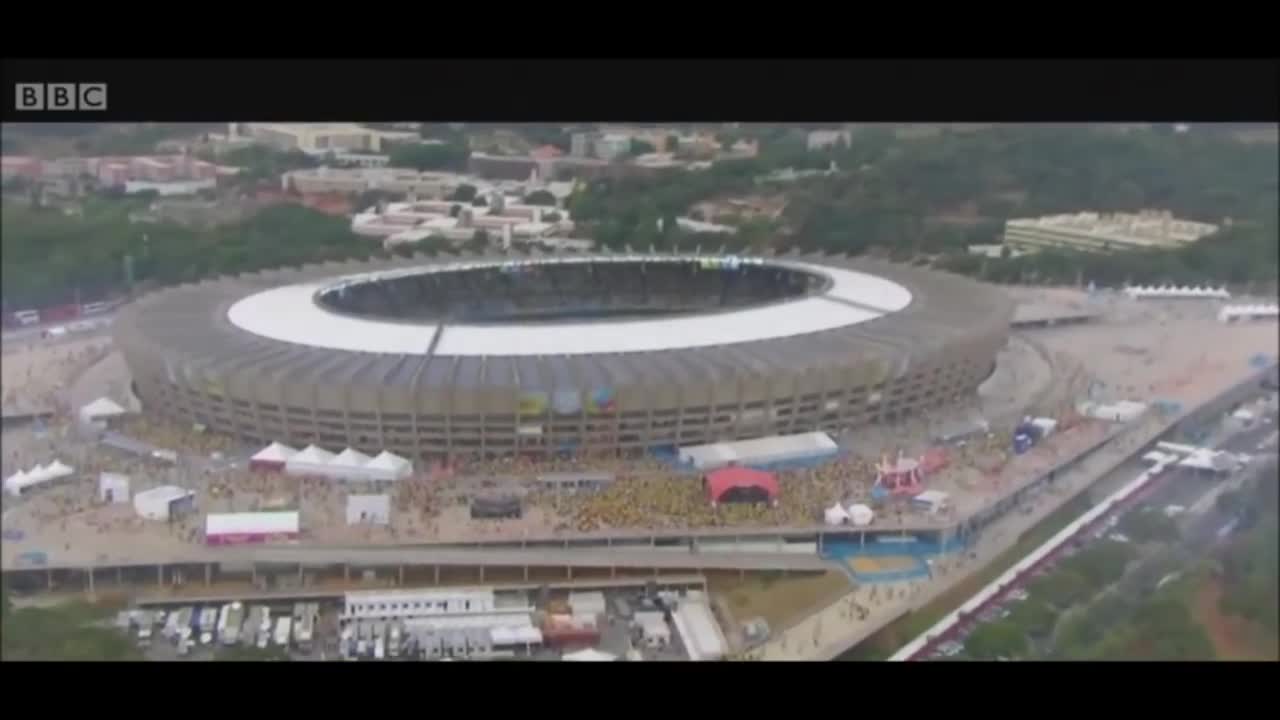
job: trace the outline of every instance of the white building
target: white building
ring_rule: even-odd
[[[352,592],[345,595],[342,620],[382,620],[491,614],[499,611],[493,589],[440,589],[436,590],[411,590],[365,591]],[[516,612],[523,610],[532,612],[527,608],[517,608]]]
[[[348,123],[248,123],[246,129],[253,139],[284,151],[297,150],[308,154],[319,155],[347,150],[363,150],[376,152],[381,149],[382,134],[378,131]]]
[[[164,181],[157,182],[128,180],[124,185],[124,193],[129,194],[137,194],[145,192],[154,192],[163,197],[188,196],[197,194],[202,191],[213,190],[217,187],[216,177],[207,179]]]
[[[834,146],[842,142],[847,146],[851,141],[851,133],[846,130],[813,130],[808,133],[806,140],[806,146],[808,150],[812,151],[824,149]]]
[[[97,497],[99,502],[109,504],[126,504],[130,502],[130,479],[128,475],[106,472],[101,472],[99,477]]]
[[[1176,219],[1168,211],[1143,211],[1139,213],[1117,213],[1104,215],[1094,212],[1085,212],[1026,219],[1009,219],[1006,224],[1004,244],[1028,250],[1038,250],[1048,248],[1063,248],[1093,252],[1136,249],[1170,249],[1189,244],[1216,232],[1219,227],[1212,224]]]
[[[633,620],[633,627],[639,629],[642,643],[649,649],[659,649],[669,647],[671,640],[671,630],[662,613],[654,611],[642,611],[635,613]]]
[[[145,519],[161,521],[167,521],[193,509],[195,492],[176,486],[162,486],[153,489],[140,492],[134,495],[133,501],[135,510],[139,516]]]
[[[631,136],[623,134],[605,134],[596,139],[594,143],[595,156],[602,160],[612,161],[631,152]]]

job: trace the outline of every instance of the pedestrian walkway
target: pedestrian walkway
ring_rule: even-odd
[[[935,561],[929,577],[903,582],[859,587],[827,607],[777,635],[755,653],[766,660],[832,660],[906,613],[925,607],[944,593],[1012,548],[1023,534],[1045,519],[1078,493],[1118,467],[1138,449],[1168,430],[1169,422],[1157,415],[1142,420],[1071,468],[1060,472],[1052,488],[1036,500],[1029,513],[1008,513],[990,526],[976,539],[967,554],[940,557]]]

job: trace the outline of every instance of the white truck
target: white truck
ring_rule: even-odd
[[[286,616],[276,619],[274,640],[275,644],[285,648],[289,648],[290,634],[292,621],[291,617]]]
[[[206,645],[212,643],[221,618],[221,612],[218,607],[211,606],[200,609],[198,622],[199,640],[201,644]]]
[[[390,658],[398,658],[400,654],[402,645],[402,632],[400,623],[392,621],[388,632],[387,649],[387,653]]]
[[[294,639],[299,649],[303,652],[311,652],[313,645],[314,628],[318,612],[318,605],[311,603],[302,603],[295,609],[294,626]]]
[[[227,606],[227,612],[224,624],[220,624],[219,632],[222,645],[235,645],[239,637],[245,611],[244,605],[240,602],[236,601]]]

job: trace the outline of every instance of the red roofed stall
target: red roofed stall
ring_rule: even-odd
[[[738,466],[731,466],[712,471],[704,476],[704,485],[707,489],[708,497],[713,506],[725,502],[745,502],[754,503],[763,502],[776,503],[779,495],[779,486],[776,476],[771,473]]]

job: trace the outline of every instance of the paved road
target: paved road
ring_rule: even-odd
[[[238,546],[223,548],[195,548],[185,551],[107,563],[103,567],[214,563],[304,565],[316,567],[346,564],[354,566],[456,566],[630,568],[825,571],[833,569],[831,564],[815,555],[772,553],[699,553],[633,550],[621,553],[604,549],[502,549],[295,547]],[[5,566],[3,570],[39,570],[44,568]],[[83,566],[49,565],[54,569],[83,569]]]
[[[50,323],[7,331],[0,333],[0,344],[20,343],[40,339],[41,333],[56,327],[68,328],[67,334],[57,338],[50,338],[48,342],[55,343],[62,339],[81,338],[108,330],[110,325],[114,322],[115,314],[111,313],[83,318],[57,323]],[[77,323],[87,323],[84,330],[73,332],[68,327]]]

